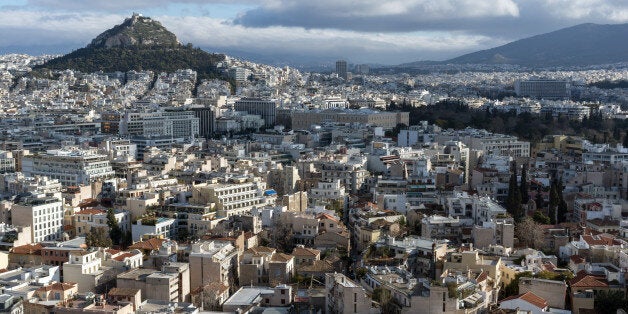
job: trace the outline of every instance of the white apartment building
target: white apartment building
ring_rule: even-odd
[[[94,288],[106,278],[103,278],[104,271],[102,268],[102,260],[97,255],[98,251],[91,252],[70,252],[68,262],[63,263],[64,275],[64,282],[74,282],[78,283],[79,292],[87,292],[94,291]]]
[[[12,221],[13,225],[27,226],[31,226],[31,237],[34,243],[45,241],[60,240],[63,232],[63,205],[60,199],[56,197],[39,196],[25,198],[13,206],[11,211]]]
[[[125,135],[146,137],[165,136],[177,138],[194,138],[199,136],[200,128],[200,119],[196,117],[193,111],[172,110],[166,111],[140,112],[133,112],[127,111],[121,118],[119,128],[120,135]]]
[[[265,205],[265,198],[263,195],[265,188],[265,182],[248,182],[244,183],[226,183],[204,184],[194,186],[192,190],[192,197],[189,203],[204,205],[214,203],[219,216],[226,216],[239,215],[249,213],[253,207],[261,207]]]
[[[92,150],[64,149],[58,150],[49,150],[45,153],[34,155],[25,156],[22,160],[22,171],[25,176],[46,176],[50,178],[59,180],[65,186],[87,185],[99,179],[105,179],[113,177],[115,173],[110,164],[106,155],[99,154]]]
[[[342,186],[339,179],[337,179],[330,182],[318,182],[316,187],[310,189],[309,195],[310,199],[319,200],[340,199],[344,199],[345,195],[345,190]]]
[[[0,173],[14,172],[15,170],[15,159],[13,156],[12,152],[0,150]]]
[[[177,228],[177,223],[176,219],[170,218],[161,217],[157,218],[138,219],[136,224],[131,225],[132,237],[134,242],[141,241],[143,237],[173,238],[176,236]]]

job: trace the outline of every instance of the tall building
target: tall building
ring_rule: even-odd
[[[539,99],[569,99],[571,96],[571,82],[564,80],[538,79],[532,79],[528,80],[519,80],[515,81],[515,91],[518,97],[527,97]]]
[[[272,100],[266,100],[258,98],[244,98],[235,102],[234,109],[237,111],[244,111],[250,114],[255,115],[259,115],[264,119],[265,123],[265,127],[270,127],[274,126],[276,119],[277,103]]]
[[[217,108],[213,106],[195,106],[188,109],[194,113],[195,117],[199,119],[199,136],[206,138],[210,138],[216,130],[216,119],[218,115]]]
[[[60,240],[63,232],[63,206],[61,201],[58,197],[42,196],[26,197],[13,206],[11,210],[12,224],[22,226],[31,226],[31,237],[34,243],[45,241]]]
[[[107,155],[99,154],[92,150],[63,149],[57,150],[49,150],[42,154],[24,156],[22,160],[22,171],[25,176],[46,176],[50,178],[59,180],[65,186],[69,186],[88,185],[98,179],[105,179],[113,177],[115,173],[110,164]]]
[[[344,60],[340,60],[336,61],[336,73],[337,73],[339,77],[344,78],[342,79],[347,80],[348,76],[347,75],[347,62]]]

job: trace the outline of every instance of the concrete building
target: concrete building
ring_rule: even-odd
[[[69,261],[63,264],[64,270],[64,282],[74,282],[79,284],[78,291],[81,292],[93,292],[108,284],[112,287],[118,271],[109,267],[103,267],[102,260],[98,255],[98,251],[92,251],[90,252],[74,252],[69,254]]]
[[[571,82],[564,80],[540,79],[532,79],[528,80],[519,80],[515,81],[515,93],[520,97],[527,97],[539,99],[569,99],[571,96]]]
[[[60,199],[56,197],[42,196],[34,196],[25,198],[13,206],[11,211],[12,221],[13,225],[26,226],[31,226],[31,238],[35,243],[44,241],[61,240],[63,233],[63,205]]]
[[[519,280],[519,293],[534,292],[534,294],[546,300],[548,305],[553,308],[564,309],[566,304],[567,285],[565,281],[551,280],[537,278],[521,277]]]
[[[325,288],[327,292],[325,300],[326,305],[325,312],[328,313],[370,313],[371,300],[366,294],[364,289],[346,276],[342,274],[334,273],[327,273],[325,280]]]
[[[274,288],[268,287],[259,287],[243,286],[237,291],[227,300],[222,305],[222,310],[226,312],[236,312],[249,313],[250,309],[261,306],[270,307],[288,307],[292,302],[292,287],[287,285],[280,285]]]
[[[128,111],[124,113],[120,120],[120,135],[127,136],[151,137],[162,136],[177,138],[186,138],[186,139],[198,137],[200,125],[199,119],[193,111],[177,110],[165,110],[149,112],[134,112]]]
[[[136,223],[131,225],[132,237],[134,242],[140,241],[149,238],[153,237],[162,238],[175,238],[177,231],[177,223],[176,219],[163,217],[156,218],[150,218],[138,219]]]
[[[191,288],[195,289],[213,282],[220,282],[231,287],[235,269],[237,269],[238,259],[237,249],[229,242],[224,242],[212,241],[210,242],[202,242],[192,244],[192,249],[189,255],[189,260],[191,280]]]
[[[128,271],[118,275],[116,281],[117,288],[128,289],[140,289],[142,297],[146,299],[153,299],[172,302],[183,302],[187,299],[190,292],[190,281],[189,283],[190,274],[188,265],[184,263],[170,263],[165,265],[161,271],[157,271],[153,269],[139,268]]]
[[[378,126],[389,129],[395,127],[399,124],[409,125],[409,112],[386,112],[369,109],[361,109],[357,110],[351,109],[329,109],[327,110],[317,110],[297,111],[291,112],[292,128],[296,130],[302,129],[309,130],[314,125],[320,125],[325,122],[346,123],[352,124],[354,123],[369,124],[374,126]]]
[[[192,197],[189,203],[200,205],[205,205],[214,203],[219,216],[227,216],[246,214],[254,207],[263,206],[265,199],[263,192],[265,189],[265,184],[262,182],[246,182],[244,183],[220,183],[195,185],[192,189]]]
[[[15,159],[12,152],[0,150],[0,173],[3,173],[14,172],[16,166]]]
[[[93,150],[81,150],[75,149],[71,149],[49,150],[44,153],[33,155],[24,156],[22,160],[22,171],[25,176],[33,177],[36,176],[46,176],[52,179],[57,179],[65,186],[69,186],[88,185],[95,181],[114,177],[115,173],[110,164],[107,155],[98,154]]]
[[[242,98],[244,99],[237,100],[234,105],[234,109],[238,111],[244,111],[249,114],[261,116],[265,122],[264,127],[272,127],[275,123],[276,120],[277,102],[273,100],[266,100],[258,98]]]
[[[348,69],[347,65],[347,61],[343,60],[340,60],[336,61],[336,73],[338,76],[339,77],[345,80],[349,79],[348,78],[348,74],[347,69]]]

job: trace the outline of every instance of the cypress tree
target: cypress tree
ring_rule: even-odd
[[[517,183],[516,162],[513,161],[511,169],[511,176],[510,176],[508,193],[506,201],[506,209],[517,222],[524,216],[521,209],[521,195],[520,188]]]
[[[107,224],[109,228],[109,235],[113,243],[113,244],[117,245],[120,244],[122,236],[122,231],[118,225],[117,220],[116,220],[113,208],[109,208],[107,211]]]
[[[527,204],[530,198],[529,197],[528,190],[529,190],[527,178],[527,170],[528,166],[525,162],[522,167],[520,188],[521,198],[522,205],[523,204]]]

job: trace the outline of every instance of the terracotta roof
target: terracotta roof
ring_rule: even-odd
[[[315,249],[302,247],[297,247],[293,249],[292,255],[297,256],[312,256],[312,257],[316,256],[320,254],[320,251]]]
[[[282,253],[276,253],[272,255],[271,262],[288,262],[292,259],[295,258],[291,255],[290,255]]]
[[[482,271],[476,279],[476,280],[478,283],[483,281],[487,279],[488,277],[488,272],[486,271]]]
[[[270,254],[276,251],[276,249],[263,246],[256,246],[258,247],[253,247],[246,250],[245,253],[254,254]]]
[[[321,213],[315,218],[320,219],[327,219],[337,222],[339,221],[333,216],[326,213]]]
[[[124,253],[119,255],[112,258],[113,260],[120,261],[124,261],[125,258],[135,256],[135,254],[130,252],[126,252]]]
[[[587,244],[592,245],[612,245],[613,243],[613,239],[608,237],[604,237],[588,235],[583,235],[582,238]]]
[[[120,253],[122,251],[118,250],[109,248],[104,251],[106,252],[113,255]]]
[[[41,254],[41,251],[43,247],[40,243],[35,243],[37,244],[28,244],[20,246],[14,247],[13,248],[11,252],[15,254],[34,254],[38,255]]]
[[[129,249],[152,250],[157,250],[161,247],[162,243],[166,241],[165,239],[153,238],[152,238],[148,240],[135,243],[128,247],[130,248]]]
[[[500,303],[506,301],[510,300],[519,299],[523,300],[541,309],[547,308],[548,304],[546,300],[540,297],[532,292],[527,292],[522,294],[511,296],[501,300]]]
[[[38,292],[50,291],[55,290],[64,290],[62,291],[68,290],[74,288],[78,284],[70,282],[59,283],[61,282],[57,282],[46,286],[41,287],[36,290]]]
[[[590,274],[583,270],[579,272],[574,278],[569,281],[571,287],[585,287],[589,288],[598,287],[608,287],[608,284],[606,280],[603,276],[598,276]]]
[[[304,265],[300,267],[298,271],[301,272],[313,272],[324,273],[333,272],[334,268],[332,264],[328,261],[324,260],[317,260],[311,265]]]
[[[586,260],[582,257],[578,255],[573,255],[569,257],[571,258],[570,259],[573,263],[578,264],[584,263]]]
[[[76,213],[76,214],[85,215],[89,215],[102,214],[107,213],[103,210],[102,210],[94,208],[86,208]]]
[[[130,288],[112,288],[109,292],[109,296],[135,296],[136,294],[140,289]]]

